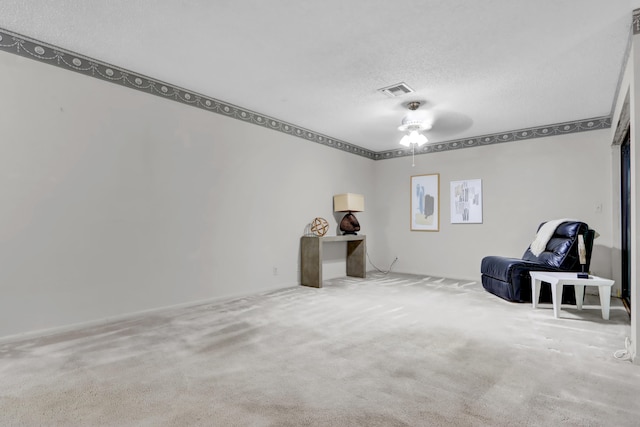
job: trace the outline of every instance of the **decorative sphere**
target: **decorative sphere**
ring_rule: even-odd
[[[329,225],[327,221],[323,218],[317,217],[312,221],[311,226],[311,230],[313,234],[319,237],[320,237],[324,236],[327,232],[329,228]]]

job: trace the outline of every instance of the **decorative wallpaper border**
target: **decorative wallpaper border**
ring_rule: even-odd
[[[313,142],[374,160],[382,160],[412,155],[412,149],[397,149],[377,152],[271,117],[167,83],[97,60],[0,28],[0,50],[76,72],[88,76],[181,103],[298,137]],[[416,155],[508,142],[541,137],[567,134],[611,127],[611,116],[597,118],[505,132],[426,145],[415,152]],[[640,8],[633,13],[633,22],[634,34],[640,31]]]
[[[0,29],[0,50],[76,72],[85,75],[178,102],[212,112],[298,137],[323,145],[368,158],[373,159],[375,152],[317,132],[268,116],[207,96],[151,78],[147,76],[115,66],[60,48],[2,29]]]
[[[491,134],[477,137],[454,140],[426,145],[416,150],[415,155],[454,150],[458,149],[497,144],[550,136],[562,135],[593,130],[611,128],[611,117],[598,117],[600,118],[589,119],[531,128],[510,131],[497,134]],[[380,160],[408,156],[412,155],[412,150],[409,148],[384,151],[375,153],[375,160]]]

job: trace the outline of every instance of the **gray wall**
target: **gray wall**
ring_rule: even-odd
[[[397,271],[428,274],[474,280],[479,280],[481,258],[487,255],[498,255],[520,257],[534,238],[538,224],[546,220],[560,218],[576,218],[584,221],[600,233],[593,255],[592,272],[609,278],[611,274],[611,136],[608,130],[588,132],[430,154],[416,157],[416,166],[412,167],[410,158],[380,161],[375,163],[375,177],[377,185],[376,228],[377,255],[385,259],[398,257]],[[409,231],[410,176],[432,173],[440,173],[440,232]],[[483,224],[450,224],[450,181],[482,178],[483,196]]]
[[[316,215],[329,219],[335,235],[336,222],[332,209],[332,194],[347,192],[364,193],[367,202],[373,199],[373,161],[263,128],[0,52],[0,175],[0,336],[47,329],[155,308],[297,285],[299,272],[299,238]],[[330,251],[324,278],[344,274],[344,262],[339,248]],[[358,214],[364,230],[368,225],[368,212]],[[374,237],[367,239],[372,249]]]
[[[358,214],[373,262],[385,269],[397,255],[396,271],[479,280],[479,262],[485,254],[520,256],[533,238],[537,224],[550,218],[573,217],[586,221],[600,233],[593,261],[593,273],[611,276],[611,131],[604,130],[419,156],[413,169],[410,157],[375,162],[255,126],[0,52],[2,102],[0,109],[0,215],[0,337],[122,315],[143,310],[297,285],[299,273],[299,239],[308,223],[318,215],[330,220],[334,235],[338,217],[332,211],[332,194],[354,192],[365,194],[366,212]],[[440,232],[409,232],[409,176],[428,173],[440,173]],[[478,178],[483,179],[484,224],[449,224],[449,181]],[[344,275],[343,247],[328,250],[324,278]]]

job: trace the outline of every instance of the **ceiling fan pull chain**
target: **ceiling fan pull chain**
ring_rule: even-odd
[[[412,144],[412,167],[415,167],[415,144]]]

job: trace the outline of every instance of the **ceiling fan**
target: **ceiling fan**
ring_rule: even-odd
[[[416,147],[420,147],[429,142],[429,140],[425,134],[427,131],[432,136],[436,135],[436,138],[445,138],[470,128],[473,122],[469,117],[463,114],[443,110],[425,109],[418,110],[420,106],[427,104],[425,101],[412,101],[404,104],[408,110],[407,114],[403,117],[402,122],[398,129],[405,133],[400,142],[401,145],[412,149],[412,155],[415,159],[415,151]]]
[[[432,123],[427,120],[427,115],[424,110],[418,111],[421,102],[417,101],[413,101],[406,104],[409,111],[402,120],[402,124],[397,129],[406,133],[400,141],[400,144],[406,147],[411,147],[412,151],[412,167],[415,167],[415,148],[423,145],[428,142],[428,138],[421,132],[432,129]]]

